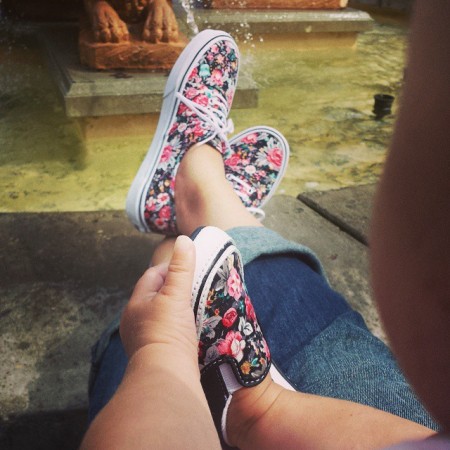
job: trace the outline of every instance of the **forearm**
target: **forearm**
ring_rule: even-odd
[[[167,355],[167,352],[150,349],[142,349],[132,357],[121,385],[114,396],[93,422],[84,439],[81,449],[142,449],[146,448],[171,449],[175,448],[210,449],[219,448],[219,443],[208,407],[199,380],[198,369],[196,374],[192,367],[179,368],[176,363],[176,355]]]
[[[444,399],[450,398],[448,381],[450,328],[448,324],[450,317],[450,251],[449,244],[450,216],[449,212],[450,186],[450,81],[450,30],[449,26],[450,4],[447,0],[417,1],[413,24],[406,80],[399,117],[381,181],[374,211],[371,238],[371,262],[374,293],[393,348],[403,369],[427,407],[445,427],[450,428],[450,403]]]

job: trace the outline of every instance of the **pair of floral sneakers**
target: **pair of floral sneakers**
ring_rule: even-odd
[[[221,31],[207,30],[198,34],[183,51],[172,70],[167,81],[159,123],[151,146],[130,188],[126,206],[128,216],[139,230],[157,232],[168,235],[177,235],[175,208],[175,179],[181,160],[191,146],[207,143],[222,154],[227,178],[246,207],[256,215],[263,216],[261,209],[271,197],[284,174],[289,156],[289,146],[282,134],[269,127],[252,127],[228,141],[227,134],[232,131],[232,124],[228,118],[237,83],[239,64],[239,50],[231,36]],[[222,443],[226,448],[226,414],[232,395],[237,389],[254,386],[262,382],[269,373],[275,381],[290,389],[293,389],[271,361],[269,349],[258,324],[252,304],[245,287],[241,257],[233,242],[225,232],[213,227],[198,229],[192,237],[196,246],[197,258],[192,299],[199,342],[199,366],[201,370],[201,381]]]
[[[283,135],[273,128],[260,126],[245,130],[228,141],[227,134],[233,131],[233,123],[228,117],[237,84],[239,65],[239,53],[236,43],[226,32],[206,30],[194,37],[181,54],[168,77],[159,121],[153,141],[128,193],[126,208],[129,218],[140,231],[146,232],[151,231],[168,235],[177,235],[175,208],[175,179],[180,162],[190,147],[207,143],[222,154],[227,178],[245,206],[257,216],[263,216],[262,208],[274,193],[285,172],[289,157],[289,146]]]

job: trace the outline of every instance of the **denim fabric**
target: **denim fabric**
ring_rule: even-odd
[[[274,361],[291,382],[302,392],[348,400],[378,408],[435,429],[438,427],[419,402],[401,373],[390,351],[384,343],[371,334],[360,314],[351,309],[341,295],[332,290],[325,280],[299,259],[279,255],[261,257],[245,265],[245,282]]]
[[[264,228],[242,228],[234,228],[229,232],[243,256],[245,282],[275,362],[297,388],[303,392],[350,400],[376,407],[436,429],[436,425],[417,400],[398,368],[388,348],[370,333],[360,315],[352,310],[344,299],[329,286],[321,266],[314,254],[307,248],[285,240],[275,233]],[[103,335],[93,350],[93,363],[91,372],[89,418],[90,422],[114,393],[123,377],[127,361],[119,336],[117,319]]]

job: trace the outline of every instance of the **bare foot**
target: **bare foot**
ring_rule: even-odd
[[[242,388],[234,393],[228,411],[226,422],[226,430],[229,443],[234,447],[243,448],[248,445],[248,432],[272,409],[282,400],[282,395],[285,390],[271,379],[269,374],[263,382],[256,386],[251,388]]]
[[[178,26],[171,4],[166,0],[154,0],[149,6],[149,10],[142,36],[143,40],[154,43],[165,42],[178,42]]]

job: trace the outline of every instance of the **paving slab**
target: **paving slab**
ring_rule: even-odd
[[[104,212],[57,213],[22,213],[0,214],[0,247],[3,251],[0,255],[0,286],[11,286],[22,283],[47,282],[75,282],[82,287],[103,286],[116,288],[126,288],[136,281],[136,275],[142,272],[148,264],[155,247],[163,237],[155,234],[143,234],[134,229],[122,211],[106,211]]]
[[[362,314],[368,326],[374,334],[382,339],[386,340],[384,332],[381,327],[379,317],[372,299],[369,281],[368,248],[354,239],[348,234],[313,210],[303,202],[289,196],[276,196],[274,200],[270,202],[266,209],[267,217],[264,224],[289,239],[308,246],[317,254],[323,265],[332,286],[345,297],[354,308]]]
[[[309,192],[301,194],[298,198],[314,210],[327,219],[362,243],[367,244],[374,197],[376,189],[376,184],[365,185],[350,187],[334,190]]]
[[[29,448],[76,449],[84,432],[87,403],[87,380],[89,368],[89,348],[107,323],[120,311],[127,300],[135,281],[147,266],[153,249],[161,240],[160,236],[139,234],[128,222],[123,212],[111,211],[82,213],[0,214],[0,244],[4,250],[0,258],[0,365],[2,373],[0,384],[0,447],[13,450]],[[384,336],[371,300],[368,281],[367,248],[297,199],[286,196],[275,196],[267,208],[266,225],[288,238],[310,246],[322,260],[331,282],[365,318],[370,328],[380,337]]]

